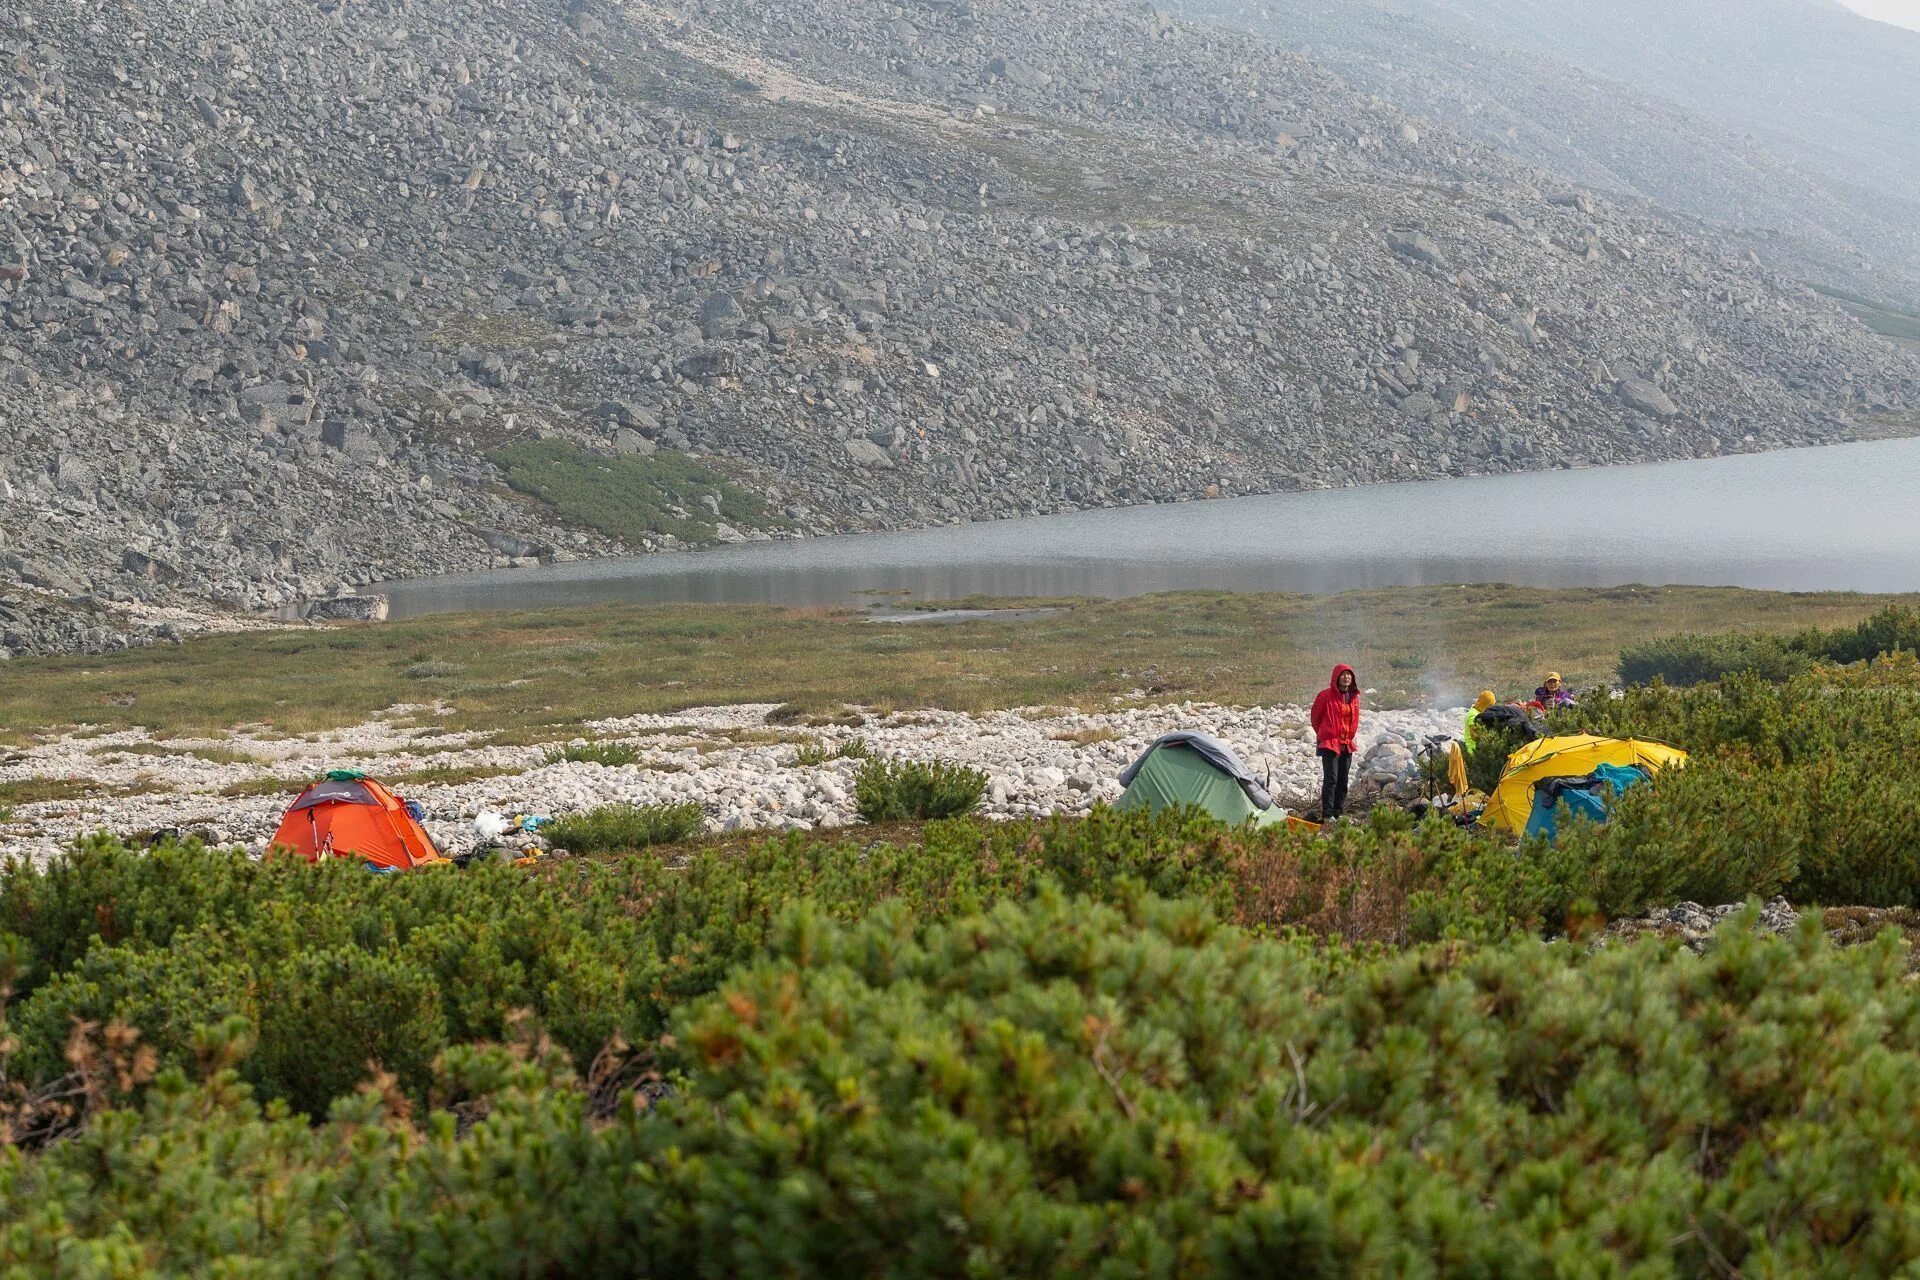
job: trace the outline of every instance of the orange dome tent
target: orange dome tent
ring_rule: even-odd
[[[446,861],[430,836],[396,796],[377,781],[351,772],[337,772],[304,790],[287,811],[272,844],[289,849],[313,863],[326,856],[358,858],[381,870],[401,870]]]

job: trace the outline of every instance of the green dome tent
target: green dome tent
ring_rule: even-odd
[[[1144,809],[1154,812],[1193,805],[1226,824],[1280,825],[1289,820],[1285,810],[1275,805],[1262,785],[1254,779],[1230,748],[1210,735],[1193,732],[1176,732],[1157,739],[1118,779],[1127,790],[1115,806],[1117,810]]]

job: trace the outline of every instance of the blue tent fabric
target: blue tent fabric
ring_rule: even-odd
[[[1625,766],[1602,764],[1596,766],[1591,776],[1605,784],[1612,795],[1618,796],[1631,787],[1649,779],[1649,773],[1643,768],[1631,765]]]
[[[1185,746],[1197,752],[1216,768],[1230,777],[1239,785],[1255,808],[1264,811],[1273,808],[1273,801],[1266,789],[1248,770],[1231,747],[1213,735],[1197,731],[1174,731],[1159,737],[1118,777],[1122,786],[1130,786],[1152,753],[1162,746],[1175,745]]]
[[[1576,817],[1601,824],[1607,820],[1611,800],[1632,787],[1648,780],[1648,772],[1636,766],[1618,766],[1601,764],[1585,777],[1547,779],[1536,785],[1533,809],[1524,833],[1525,837],[1544,836],[1550,843],[1557,840],[1562,809]]]

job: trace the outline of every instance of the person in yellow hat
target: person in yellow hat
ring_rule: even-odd
[[[1535,692],[1535,701],[1549,711],[1574,704],[1575,697],[1565,688],[1560,674],[1556,671],[1549,671],[1542,685]]]
[[[1494,706],[1497,700],[1495,694],[1490,690],[1482,690],[1475,700],[1466,717],[1462,738],[1466,750],[1471,751],[1474,746],[1479,725],[1479,717],[1482,712]]]

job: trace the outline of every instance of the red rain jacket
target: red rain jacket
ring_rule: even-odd
[[[1334,667],[1328,686],[1317,695],[1311,710],[1311,725],[1315,732],[1319,748],[1339,752],[1353,752],[1359,728],[1361,698],[1356,675],[1351,693],[1342,694],[1338,687],[1342,673],[1352,674],[1352,668],[1344,663]]]

